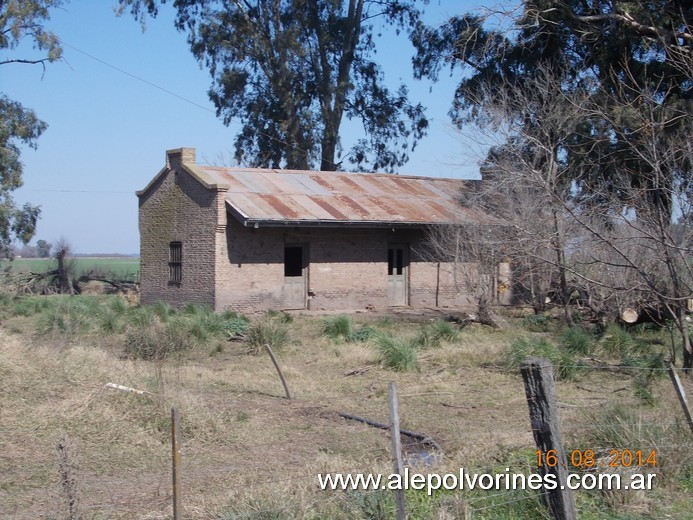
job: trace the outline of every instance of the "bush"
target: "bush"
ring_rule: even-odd
[[[177,314],[177,310],[170,305],[164,302],[158,301],[149,307],[152,313],[162,322],[166,322],[170,318]]]
[[[651,450],[656,452],[658,465],[657,472],[664,478],[681,479],[689,483],[693,477],[693,453],[690,449],[690,431],[684,421],[668,422],[659,422],[643,418],[633,406],[620,403],[612,403],[605,406],[585,411],[581,440],[585,445],[600,446],[607,455],[610,449],[639,448],[643,449],[643,457],[647,457]],[[663,465],[660,461],[666,461]]]
[[[326,336],[336,341],[342,339],[346,340],[353,335],[353,322],[350,316],[342,314],[331,318],[326,318],[323,322],[321,333]]]
[[[21,297],[17,298],[11,303],[10,310],[10,314],[14,316],[19,316],[26,317],[33,316],[40,313],[51,305],[48,297],[41,296],[32,296],[28,297]]]
[[[248,345],[250,348],[251,353],[259,353],[265,344],[269,345],[274,350],[279,350],[288,343],[289,337],[287,324],[281,315],[266,313],[263,317],[249,326],[246,336]]]
[[[459,335],[458,331],[450,322],[439,320],[435,322],[421,327],[418,334],[415,339],[415,343],[419,346],[424,348],[429,347],[439,347],[442,341],[446,341],[451,342],[456,340]]]
[[[278,311],[270,309],[266,311],[266,315],[271,318],[275,319],[283,323],[289,324],[293,322],[293,316],[288,313],[284,311]]]
[[[62,297],[63,296],[46,300],[48,303],[38,317],[36,323],[36,333],[40,336],[72,336],[87,331],[94,315],[98,310],[98,306],[95,306],[93,301],[82,298],[70,296]]]
[[[107,334],[117,334],[122,332],[124,326],[121,320],[121,314],[120,314],[110,306],[101,308],[97,318],[99,330]]]
[[[124,298],[118,296],[114,296],[109,302],[108,306],[113,313],[118,316],[122,316],[127,313],[130,307],[128,303]]]
[[[572,327],[565,330],[561,336],[561,344],[565,350],[572,354],[586,356],[592,353],[595,342],[595,340],[593,336],[579,327]]]
[[[127,356],[149,360],[162,360],[173,354],[194,348],[195,343],[192,337],[188,334],[187,330],[178,323],[163,324],[155,323],[145,327],[132,328],[127,332],[124,343],[124,349]]]
[[[155,322],[155,313],[151,306],[138,306],[132,308],[129,315],[128,320],[131,325],[137,327],[147,327],[151,325]]]
[[[243,334],[246,332],[250,324],[249,320],[246,317],[237,315],[234,313],[229,314],[225,312],[222,316],[224,323],[224,329],[226,333],[232,336]]]
[[[523,325],[528,331],[535,332],[547,332],[549,329],[550,320],[546,315],[542,314],[536,314],[534,315],[526,316],[523,320]]]
[[[412,370],[418,368],[417,351],[415,344],[413,341],[400,338],[396,338],[388,334],[380,334],[375,337],[376,347],[380,355],[380,362],[387,368],[400,372]]]
[[[554,344],[545,338],[527,337],[519,337],[512,341],[505,360],[505,364],[509,367],[514,369],[519,367],[523,361],[530,357],[535,357],[548,359],[553,366],[555,376],[559,379],[570,379],[575,375],[579,368],[574,359],[566,352],[562,351]]]
[[[602,336],[600,343],[601,349],[607,355],[616,358],[620,358],[626,354],[629,350],[633,348],[635,344],[635,340],[628,332],[618,325],[610,325]]]
[[[377,332],[375,328],[365,325],[363,325],[357,329],[352,332],[346,339],[350,342],[364,342],[375,336]]]

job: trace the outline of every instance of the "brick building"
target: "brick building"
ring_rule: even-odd
[[[144,304],[161,301],[179,306],[189,302],[209,305],[218,310],[250,311],[268,309],[347,310],[401,306],[422,307],[457,307],[470,305],[470,298],[462,285],[453,279],[451,266],[425,258],[426,227],[433,225],[477,220],[481,217],[456,203],[461,190],[473,189],[474,181],[377,174],[226,168],[196,165],[194,148],[183,148],[167,151],[165,168],[138,194],[141,244],[141,299]]]

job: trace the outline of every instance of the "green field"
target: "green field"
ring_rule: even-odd
[[[75,257],[67,260],[74,265],[74,272],[76,276],[89,274],[122,280],[139,280],[140,262],[139,258],[129,257]],[[56,268],[56,259],[50,258],[17,258],[11,261],[7,260],[0,261],[0,267],[4,269],[11,265],[12,272],[43,272]]]

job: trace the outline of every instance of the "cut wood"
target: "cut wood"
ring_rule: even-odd
[[[149,392],[144,391],[114,383],[107,383],[103,386],[106,388],[114,389],[131,393],[134,393],[140,395],[149,394]]]
[[[631,308],[627,308],[622,311],[621,316],[622,321],[626,323],[634,323],[638,321],[639,313],[635,309]]]

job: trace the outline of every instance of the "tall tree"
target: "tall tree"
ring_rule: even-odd
[[[658,204],[673,211],[672,201],[666,197],[671,184],[681,179],[690,180],[693,174],[691,161],[683,161],[678,169],[669,172],[666,186],[649,186],[651,164],[638,158],[637,149],[630,145],[638,139],[647,140],[646,129],[637,127],[638,117],[628,120],[637,108],[640,91],[653,91],[664,111],[669,108],[677,114],[683,110],[690,116],[681,118],[662,117],[672,123],[659,130],[669,135],[690,131],[693,117],[693,3],[689,0],[647,1],[607,0],[523,0],[517,8],[507,13],[493,13],[493,17],[500,17],[500,29],[489,28],[489,17],[471,14],[455,17],[439,28],[418,27],[413,38],[419,51],[414,63],[417,75],[436,78],[444,66],[459,67],[467,72],[456,91],[451,114],[457,124],[462,125],[483,115],[483,107],[478,104],[489,81],[499,87],[520,88],[535,77],[539,68],[548,68],[564,79],[564,88],[591,92],[604,107],[617,95],[622,101],[605,117],[585,118],[570,138],[571,146],[563,149],[569,164],[585,166],[572,171],[575,187],[586,203],[604,202],[592,196],[594,191],[603,192],[611,185],[622,185],[623,164],[628,166],[630,184],[640,189],[650,205]],[[618,120],[626,134],[617,135],[610,120]],[[628,200],[620,200],[621,207],[628,207]],[[610,204],[619,199],[609,196]],[[494,91],[486,89],[487,94],[494,96]]]
[[[20,160],[21,144],[35,149],[38,138],[48,126],[35,115],[35,113],[18,102],[9,99],[4,93],[0,92],[0,250],[5,256],[10,250],[10,244],[16,238],[26,244],[33,237],[40,210],[37,206],[26,204],[18,208],[12,198],[12,192],[22,186],[23,165]],[[20,0],[0,1],[0,63],[3,67],[3,73],[8,73],[10,67],[20,64],[40,65],[45,68],[46,63],[60,59],[62,53],[58,38],[52,33],[44,29],[43,25],[49,18],[50,10],[64,3],[60,0]],[[16,53],[21,42],[26,39],[31,40],[38,56],[17,56]]]
[[[209,69],[213,81],[209,94],[225,124],[240,120],[242,127],[235,141],[235,158],[239,162],[261,167],[336,170],[345,159],[355,168],[393,171],[408,160],[408,153],[425,133],[428,124],[422,105],[409,103],[407,88],[402,84],[394,91],[386,86],[381,68],[372,58],[376,51],[376,24],[393,26],[397,32],[413,30],[420,16],[415,0],[175,0],[177,29],[186,31],[193,55]],[[343,156],[339,130],[345,117],[362,121],[365,137]],[[120,0],[121,10],[129,9],[140,20],[147,13],[155,16],[163,0]]]
[[[487,17],[472,15],[456,17],[440,28],[417,27],[414,40],[419,52],[414,62],[417,75],[436,78],[444,66],[467,70],[456,92],[451,113],[456,124],[474,123],[492,129],[510,128],[507,142],[491,151],[486,163],[489,170],[511,181],[536,171],[550,173],[552,162],[563,182],[542,187],[564,219],[579,226],[583,235],[574,238],[573,254],[581,243],[587,250],[566,259],[566,243],[556,250],[564,256],[555,263],[571,274],[580,287],[607,289],[606,302],[650,304],[666,309],[682,336],[684,368],[693,368],[693,350],[686,319],[686,303],[693,295],[693,283],[688,260],[692,252],[687,219],[693,174],[691,130],[693,126],[693,32],[693,3],[689,0],[653,1],[581,0],[523,0],[515,12],[501,15],[502,30],[489,29]],[[549,101],[570,124],[555,126],[544,120],[542,100]],[[550,91],[537,87],[537,79],[546,74],[555,80]],[[569,289],[567,276],[560,281],[565,295]],[[520,99],[507,110],[506,99]],[[511,168],[498,168],[509,161]]]

